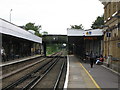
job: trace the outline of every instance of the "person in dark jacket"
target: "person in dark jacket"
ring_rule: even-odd
[[[93,67],[95,57],[94,53],[91,51],[90,56],[90,63],[92,69]]]

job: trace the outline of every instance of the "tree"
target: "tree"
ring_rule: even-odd
[[[70,25],[71,27],[71,29],[84,29],[82,24],[78,25]]]
[[[48,35],[48,32],[44,31],[43,30],[42,35]]]
[[[28,30],[32,30],[37,31],[41,28],[41,25],[37,26],[35,26],[35,23],[32,23],[31,22],[27,23],[24,27],[24,29]]]
[[[41,28],[41,25],[35,26],[35,23],[32,23],[30,22],[28,23],[24,26],[22,27],[26,30],[31,30],[35,31],[35,35],[39,36],[40,38],[42,36],[39,32]]]
[[[102,17],[98,16],[97,18],[93,23],[91,27],[93,29],[97,29],[101,27],[101,25],[104,25],[104,16],[100,16]]]

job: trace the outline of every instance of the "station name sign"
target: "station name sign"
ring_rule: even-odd
[[[97,40],[97,37],[84,37],[84,40]]]

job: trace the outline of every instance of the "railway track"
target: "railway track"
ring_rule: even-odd
[[[19,79],[16,80],[10,84],[4,87],[2,90],[9,90],[11,88],[23,88],[24,90],[29,89],[31,89],[31,87],[34,87],[36,82],[38,82],[39,78],[43,78],[45,75],[44,74],[48,71],[46,70],[51,70],[55,64],[59,61],[59,60],[60,59],[55,57],[55,59],[53,58],[49,60],[47,60],[49,61],[41,65],[40,66],[40,67],[27,74]],[[58,75],[59,77],[62,75]],[[51,69],[48,68],[52,67],[51,68]],[[58,79],[57,82],[59,81]]]
[[[56,64],[53,68],[53,69],[50,70],[49,73],[48,73],[40,80],[41,81],[37,83],[36,86],[32,87],[33,90],[34,89],[44,89],[48,90],[46,89],[54,90],[63,89],[64,81],[65,81],[66,69],[66,60],[64,59],[65,60],[61,60],[58,62]],[[31,90],[31,88],[29,89],[30,90]]]
[[[61,77],[64,67],[65,64],[64,61],[60,61],[62,62],[58,61],[61,59],[59,59],[55,62],[53,63],[55,64],[53,64],[45,70],[45,72],[40,76],[39,76],[34,80],[26,85],[26,87],[22,90],[27,90],[25,89],[29,90],[36,89],[40,89],[44,88],[49,89],[56,90],[58,87]],[[58,70],[55,72],[53,71]],[[47,78],[47,83],[46,81]]]
[[[2,74],[0,76],[0,80],[10,76],[23,70],[35,65],[47,59],[48,58],[41,57],[37,58],[39,57],[30,59],[24,61],[18,62],[15,61],[15,64],[14,62],[10,64],[2,65],[4,66],[0,65],[3,67],[0,67],[2,71]],[[55,53],[50,56],[58,55],[57,54],[57,53]]]
[[[18,79],[19,78],[20,78],[25,75],[29,73],[30,72],[31,72],[36,68],[49,61],[50,61],[51,58],[44,58],[40,59],[36,60],[38,61],[34,60],[33,59],[34,63],[30,64],[29,65],[29,61],[27,66],[27,64],[25,65],[23,65],[25,66],[18,69],[4,75],[0,77],[0,78],[2,82],[1,81],[0,83],[2,83],[3,88],[4,87],[9,84]],[[5,68],[8,69],[13,68],[11,64],[11,68],[9,65],[9,68]],[[51,56],[56,55],[57,55],[57,53],[56,53]],[[16,66],[17,69],[17,64],[15,64]],[[18,65],[20,63],[19,61]],[[21,62],[21,64],[22,64],[22,63]]]
[[[42,55],[41,57],[34,58],[26,60],[24,60],[20,62],[13,61],[13,62],[6,64],[2,66],[2,76],[6,75],[7,74],[12,72],[13,71],[20,69],[20,68],[28,65],[36,62],[41,60],[42,59],[43,59]],[[14,63],[15,62],[17,63]],[[17,67],[16,68],[16,66],[17,66]],[[1,68],[1,67],[0,66],[0,68]],[[8,68],[9,68],[9,69],[8,70]]]
[[[6,74],[11,73],[11,72],[16,70],[27,65],[40,61],[40,59],[44,59],[44,57],[40,56],[38,58],[38,56],[34,58],[33,57],[23,60],[14,61],[10,63],[6,64],[0,65],[0,67],[2,71],[2,76],[6,76]],[[50,56],[53,56],[57,54],[58,53],[55,53]],[[1,75],[0,78],[1,80]],[[17,66],[17,67],[16,68],[16,66]],[[9,69],[8,70],[8,68],[9,68]]]

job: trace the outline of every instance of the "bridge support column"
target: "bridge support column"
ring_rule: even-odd
[[[43,43],[43,53],[46,58],[46,43]]]

